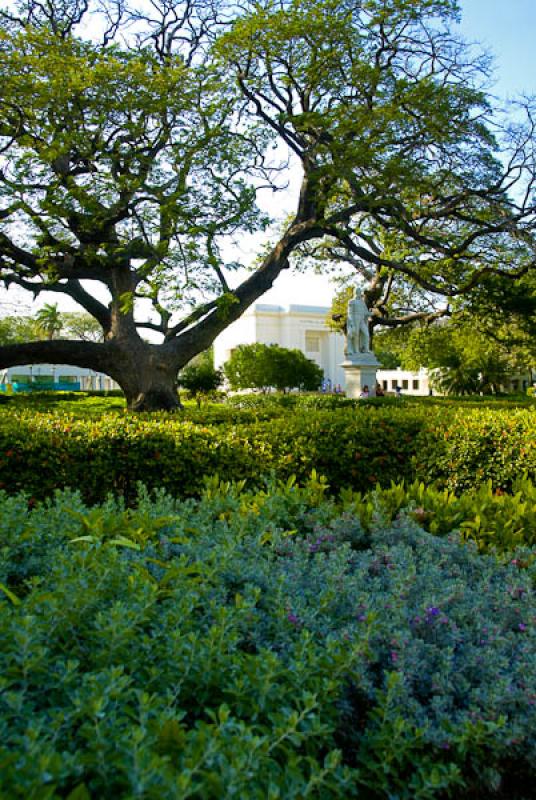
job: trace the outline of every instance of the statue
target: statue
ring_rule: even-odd
[[[356,355],[360,353],[370,353],[370,337],[368,325],[369,315],[369,310],[364,300],[360,288],[355,288],[353,298],[348,302],[347,319],[346,354],[348,356]]]

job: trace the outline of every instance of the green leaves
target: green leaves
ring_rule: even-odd
[[[456,492],[491,480],[493,489],[507,489],[525,473],[534,480],[536,476],[536,453],[532,405],[491,400],[485,408],[481,402],[428,399],[360,403],[328,395],[291,396],[240,396],[231,403],[182,412],[182,416],[125,414],[114,399],[72,400],[62,414],[62,401],[51,402],[38,397],[28,400],[25,410],[17,397],[3,407],[0,422],[0,486],[11,493],[25,490],[33,500],[52,496],[57,488],[79,487],[88,502],[102,502],[110,492],[125,499],[127,505],[136,501],[139,482],[150,488],[163,488],[181,497],[197,496],[204,491],[213,491],[218,495],[237,490],[236,486],[261,486],[270,474],[283,481],[307,481],[316,469],[319,498],[328,484],[330,492],[339,492],[344,486],[360,492],[402,481],[438,482]],[[123,534],[139,545],[159,526],[166,527],[166,519],[134,524],[127,511],[113,522],[98,511],[74,515],[73,536],[105,535],[108,540]],[[220,487],[222,477],[229,485]]]
[[[109,286],[109,273],[120,264],[143,280],[130,282],[151,297],[162,291],[161,303],[180,286],[183,301],[200,288],[219,291],[221,258],[211,261],[217,250],[217,237],[230,231],[255,230],[262,223],[255,207],[255,193],[243,178],[253,157],[244,126],[238,136],[231,135],[234,101],[227,76],[218,71],[212,58],[198,48],[207,30],[190,30],[192,53],[185,42],[164,58],[149,46],[131,47],[132,41],[102,45],[83,38],[82,27],[63,35],[61,27],[50,26],[36,14],[31,25],[3,27],[3,100],[10,112],[4,116],[1,133],[11,164],[9,180],[0,180],[0,191],[10,224],[9,234],[14,240],[2,240],[2,254],[10,259],[6,268],[15,280],[34,279],[33,286],[38,292],[47,281],[56,282],[74,269],[76,277],[91,276]],[[126,314],[135,303],[120,291],[115,299]],[[128,23],[120,23],[121,33],[129,39]],[[18,236],[15,227],[23,226],[25,236]],[[195,59],[187,58],[199,49]]]
[[[294,388],[311,391],[317,389],[321,383],[323,374],[321,369],[311,360],[306,358],[300,350],[291,350],[275,345],[256,344],[247,345],[239,345],[224,366],[224,373],[232,389],[256,388],[266,390],[271,387],[284,391]]]
[[[213,480],[200,501],[180,501],[165,493],[140,491],[137,508],[126,513],[122,503],[113,501],[88,509],[74,493],[58,493],[54,500],[28,512],[26,498],[0,496],[0,577],[21,594],[18,606],[0,599],[0,794],[15,798],[113,796],[120,799],[142,794],[150,800],[165,796],[215,800],[226,797],[345,800],[362,797],[435,800],[449,791],[475,795],[524,776],[533,783],[534,676],[534,553],[526,547],[502,558],[479,554],[455,535],[456,513],[472,506],[483,521],[501,513],[502,497],[483,494],[457,498],[422,485],[391,487],[365,499],[375,507],[366,531],[358,520],[364,498],[327,499],[317,474],[308,485],[274,482],[260,491]],[[525,516],[536,491],[529,483],[519,487],[528,501],[510,496],[510,517]],[[142,527],[148,534],[138,549],[117,547],[109,538],[113,530],[119,538]],[[72,546],[73,523],[87,518],[94,542]],[[421,526],[439,517],[443,505],[445,529],[434,537]],[[418,502],[429,514],[417,520]]]
[[[7,588],[4,584],[0,583],[0,593],[1,591],[13,605],[20,605],[20,600],[11,590]]]

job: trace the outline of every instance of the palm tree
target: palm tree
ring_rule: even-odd
[[[55,334],[61,331],[63,324],[57,305],[45,304],[42,309],[40,309],[36,315],[36,320],[41,330],[45,333],[48,340],[52,340]]]

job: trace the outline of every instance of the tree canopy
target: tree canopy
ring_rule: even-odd
[[[176,407],[176,373],[267,290],[294,259],[328,256],[354,264],[370,282],[365,298],[383,324],[396,324],[403,316],[391,302],[396,286],[403,306],[413,286],[430,295],[461,297],[492,276],[513,280],[534,268],[534,131],[531,113],[514,123],[497,114],[483,88],[487,64],[449,31],[458,9],[452,0],[289,0],[215,4],[206,0],[155,0],[149,4],[114,0],[68,0],[60,4],[24,0],[0,14],[2,99],[0,107],[0,280],[39,295],[42,291],[65,293],[99,322],[103,342],[54,340],[2,346],[0,368],[28,361],[77,364],[106,372],[120,384],[132,409]],[[270,155],[278,144],[287,149],[302,178],[294,213],[243,281],[234,275],[237,265],[224,258],[221,247],[229,237],[261,229],[268,223],[256,203],[260,190],[280,187],[285,165]],[[161,343],[146,341],[149,330],[160,335]],[[102,286],[106,299],[93,290],[96,281]]]
[[[264,391],[274,388],[284,392],[294,388],[307,391],[313,391],[319,388],[323,378],[323,371],[318,365],[304,355],[300,350],[283,348],[277,345],[256,344],[239,345],[224,366],[224,374],[232,389],[260,389]]]
[[[387,354],[404,369],[415,370],[424,367],[432,371],[431,379],[433,386],[448,394],[495,393],[508,384],[512,377],[525,375],[531,370],[536,352],[533,340],[519,338],[519,331],[509,331],[507,321],[499,322],[494,331],[490,330],[490,320],[466,313],[457,313],[454,317],[429,324],[417,324],[413,326],[385,331],[378,335],[379,351]]]
[[[59,312],[56,305],[45,305],[35,316],[23,315],[8,315],[0,318],[0,345],[39,341],[53,337],[59,335],[66,339],[70,339],[94,342],[102,341],[102,330],[96,320],[90,315],[84,312]]]

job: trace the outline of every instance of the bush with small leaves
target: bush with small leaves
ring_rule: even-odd
[[[54,499],[28,510],[28,496],[0,497],[0,796],[12,798],[232,798],[343,798],[453,800],[529,800],[536,777],[536,606],[533,594],[536,566],[530,559],[484,556],[454,533],[436,537],[419,526],[413,509],[388,524],[379,503],[365,526],[347,499],[328,498],[326,481],[315,475],[302,489],[292,480],[251,492],[245,485],[208,479],[201,499],[183,501],[141,489],[135,509],[113,500],[88,509],[76,493],[57,493]]]

